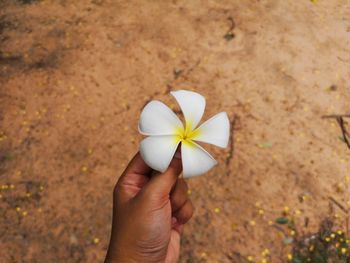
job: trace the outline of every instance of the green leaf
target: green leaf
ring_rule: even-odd
[[[288,223],[289,221],[289,219],[285,217],[282,217],[278,218],[274,221],[279,224],[283,224],[283,225]]]
[[[264,148],[271,148],[273,146],[272,143],[268,142],[261,144],[261,147]]]
[[[289,244],[293,243],[294,239],[292,237],[288,237],[284,239],[283,242],[285,245],[289,245]]]

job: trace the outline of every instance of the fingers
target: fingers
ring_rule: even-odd
[[[130,162],[120,178],[117,183],[115,189],[115,196],[118,197],[118,200],[123,202],[129,200],[135,196],[143,187],[149,180],[149,175],[152,170],[143,160],[140,154],[138,152]]]
[[[152,170],[144,161],[141,156],[139,152],[133,157],[133,158],[128,165],[123,174],[123,176],[130,174],[137,174],[144,175],[148,175]]]
[[[172,209],[173,217],[175,217],[178,225],[184,224],[192,217],[194,209],[192,203],[189,198],[188,195],[188,187],[186,182],[184,179],[180,178],[181,179],[178,179],[174,188],[171,194],[170,198]]]
[[[184,179],[180,178],[176,181],[176,183],[170,196],[171,205],[172,207],[172,211],[175,212],[181,208],[185,203],[188,199],[188,193],[187,195],[188,188],[187,184]]]
[[[177,223],[181,225],[182,224],[184,224],[188,222],[192,216],[194,212],[194,208],[192,203],[190,199],[187,199],[183,206],[173,213],[173,216],[177,219]]]
[[[167,170],[163,173],[157,173],[152,176],[149,182],[146,186],[146,191],[153,194],[161,196],[168,196],[170,193],[176,181],[182,170],[182,166],[181,161],[180,159],[174,158],[171,162]]]

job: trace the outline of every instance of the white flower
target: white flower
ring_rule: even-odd
[[[185,128],[180,120],[172,110],[160,101],[154,100],[148,103],[144,108],[141,114],[139,122],[139,130],[141,134],[148,136],[140,143],[140,153],[145,162],[153,169],[162,172],[166,171],[174,155],[179,144],[181,143],[181,155],[184,177],[190,177],[200,175],[206,172],[217,164],[216,160],[205,150],[194,141],[204,142],[224,148],[227,146],[230,132],[230,124],[226,113],[222,112],[217,114],[202,124],[197,128],[205,110],[205,98],[201,95],[195,92],[183,90],[179,90],[170,93],[175,97],[184,115],[186,124]]]

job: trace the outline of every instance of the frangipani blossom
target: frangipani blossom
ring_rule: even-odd
[[[141,134],[148,136],[140,143],[140,152],[142,157],[148,166],[155,170],[162,172],[166,171],[180,143],[181,143],[181,155],[184,177],[190,177],[200,175],[210,170],[217,162],[208,152],[194,141],[212,144],[224,148],[228,145],[230,130],[229,120],[226,113],[222,112],[217,114],[197,127],[203,115],[205,108],[205,98],[196,92],[183,90],[180,90],[171,92],[177,101],[184,115],[185,121],[185,127],[175,113],[168,107],[160,101],[154,100],[148,103],[144,108],[141,114],[139,122],[139,130]]]

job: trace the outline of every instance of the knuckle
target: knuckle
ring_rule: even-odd
[[[177,194],[179,195],[173,195],[170,200],[171,200],[171,203],[174,208],[174,210],[178,210],[182,208],[186,203],[188,200],[188,199],[187,195],[181,194]]]
[[[113,193],[113,198],[115,202],[116,200],[116,202],[120,200],[121,196],[121,189],[119,183],[118,183],[114,186]]]
[[[191,210],[190,208],[190,214],[189,219],[192,218],[193,214],[194,216],[195,209],[191,201],[190,202],[191,205],[190,206]]]
[[[179,211],[177,213],[178,219],[179,217],[180,222],[185,223],[189,221],[193,215],[194,211],[193,206],[190,200],[187,200],[183,207],[179,209]]]
[[[119,189],[119,184],[118,183],[114,186],[113,191],[113,196],[116,197],[119,193],[120,187]]]

